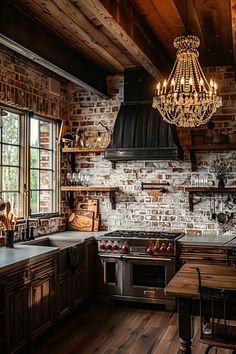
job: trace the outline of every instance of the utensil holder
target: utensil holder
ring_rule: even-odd
[[[15,247],[14,246],[14,230],[5,230],[5,246],[11,248]]]

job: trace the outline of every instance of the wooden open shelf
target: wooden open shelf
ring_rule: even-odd
[[[117,187],[99,186],[61,186],[61,191],[72,192],[82,192],[80,191],[95,192],[97,191],[102,192],[109,192],[112,209],[115,209],[115,192],[119,192],[119,188]]]
[[[194,193],[236,193],[236,187],[227,187],[223,188],[213,187],[186,187],[185,190],[189,192],[189,210],[192,211],[193,211],[193,201]]]
[[[187,150],[191,151],[190,152],[191,167],[192,171],[196,171],[196,151],[219,151],[236,150],[236,144],[200,144],[198,145],[193,145],[187,146]]]
[[[68,147],[64,147],[66,148],[62,148],[62,152],[65,153],[97,153],[95,152],[101,153],[105,151],[105,148],[82,148]]]

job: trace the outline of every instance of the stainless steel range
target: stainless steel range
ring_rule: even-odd
[[[184,234],[158,231],[145,231],[117,230],[98,237],[98,253],[100,261],[99,276],[99,293],[105,300],[110,301],[112,298],[121,300],[163,304],[171,310],[175,304],[175,298],[164,295],[164,288],[174,275],[176,270],[176,250],[177,240]]]

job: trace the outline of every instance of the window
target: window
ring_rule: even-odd
[[[48,214],[57,212],[56,163],[56,144],[57,122],[40,117],[3,110],[9,114],[1,117],[0,132],[0,164],[1,168],[0,175],[0,196],[3,200],[11,202],[13,212],[19,217],[25,217],[33,215]]]

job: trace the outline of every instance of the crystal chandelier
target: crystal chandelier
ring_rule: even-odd
[[[153,99],[153,107],[158,109],[164,120],[179,127],[194,127],[207,123],[218,108],[222,106],[222,98],[217,95],[217,83],[211,79],[209,83],[208,83],[198,60],[199,53],[197,49],[200,45],[200,41],[198,37],[191,35],[184,35],[174,39],[174,47],[177,48],[177,57],[175,63],[168,79],[165,79],[162,84],[159,82],[156,87],[156,93]]]

